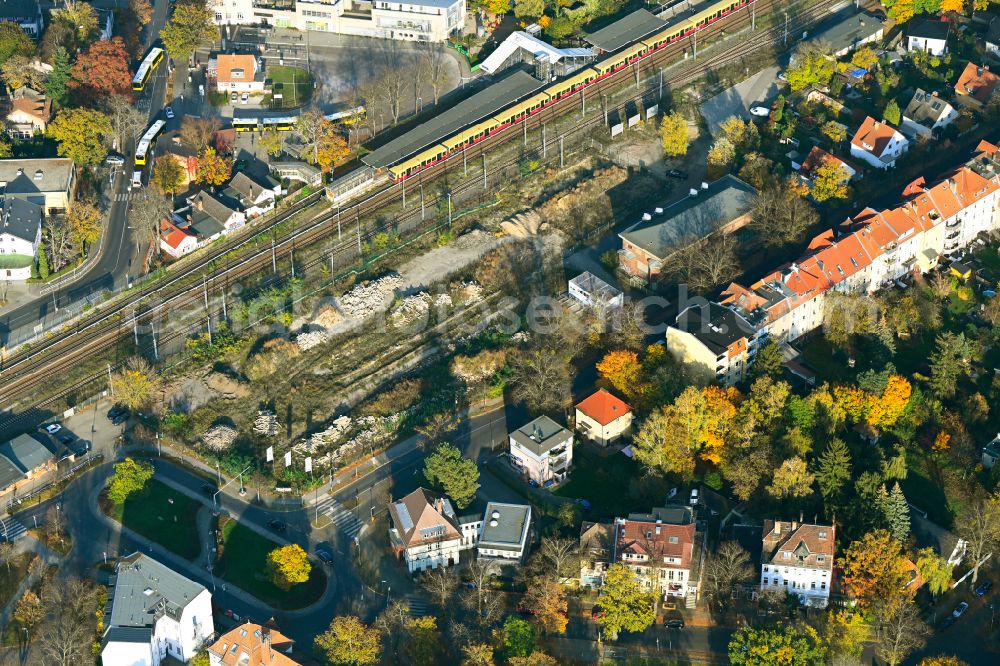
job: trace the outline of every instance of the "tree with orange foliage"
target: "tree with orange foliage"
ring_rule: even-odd
[[[856,600],[860,608],[868,611],[876,601],[887,604],[906,599],[903,587],[907,580],[907,576],[901,543],[886,530],[880,529],[866,534],[860,539],[851,543],[839,563],[843,571],[842,581],[847,594]]]
[[[726,389],[715,386],[709,386],[702,390],[706,405],[706,419],[702,429],[703,448],[700,454],[702,459],[716,464],[721,462],[721,453],[727,439],[733,420],[737,415],[737,404],[741,396],[738,390],[732,387]]]
[[[614,389],[627,396],[636,395],[642,370],[642,366],[635,352],[626,350],[609,351],[597,364],[596,368],[601,377],[611,384]]]
[[[347,157],[350,152],[347,142],[341,132],[332,122],[324,120],[319,129],[316,141],[316,157],[318,165],[326,173],[330,172],[337,164]]]
[[[210,147],[206,147],[199,158],[196,170],[196,181],[214,186],[221,185],[229,180],[232,168],[232,161],[223,157],[218,155],[214,149]]]
[[[80,55],[71,70],[70,88],[88,103],[112,95],[119,95],[132,99],[132,75],[129,70],[128,59],[123,40],[118,36],[110,40],[94,42],[87,50]]]
[[[564,634],[568,623],[568,603],[566,595],[566,587],[558,582],[542,576],[533,578],[529,583],[528,588],[522,602],[523,607],[530,610],[543,634]]]
[[[943,430],[938,432],[932,445],[932,451],[937,453],[942,452],[950,448],[950,442],[951,436]]]
[[[919,663],[919,666],[968,666],[967,662],[952,656],[940,655],[942,656],[926,657]],[[942,0],[942,10],[944,10],[944,4],[949,0]]]
[[[912,392],[912,387],[907,379],[899,375],[890,375],[881,397],[872,397],[869,402],[869,408],[867,418],[868,423],[875,428],[884,428],[893,426],[902,415],[907,405]]]
[[[941,0],[940,5],[940,12],[953,12],[962,13],[964,12],[965,0]]]

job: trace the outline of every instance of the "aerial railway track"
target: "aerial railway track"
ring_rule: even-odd
[[[36,347],[8,356],[0,374],[0,407],[20,410],[0,416],[0,428],[9,429],[29,418],[31,411],[49,407],[107,377],[104,371],[85,377],[53,395],[36,395],[36,391],[61,369],[70,368],[83,359],[115,349],[123,335],[131,335],[138,325],[202,303],[202,313],[194,323],[153,334],[161,348],[201,330],[224,314],[225,303],[218,305],[218,292],[275,264],[279,256],[285,262],[295,250],[346,232],[347,237],[321,256],[294,265],[301,273],[322,265],[346,267],[357,260],[361,243],[371,242],[375,235],[385,231],[408,232],[425,223],[422,206],[412,206],[387,223],[362,226],[362,218],[399,200],[441,174],[461,175],[470,159],[479,160],[493,148],[521,139],[521,132],[534,131],[561,116],[582,110],[583,103],[588,104],[585,115],[561,136],[574,139],[605,123],[605,112],[617,111],[657,94],[662,85],[681,86],[720,66],[736,61],[759,48],[778,43],[824,15],[829,8],[821,3],[789,14],[785,21],[754,33],[714,55],[695,58],[693,66],[679,72],[662,75],[662,81],[648,81],[661,67],[691,50],[687,41],[674,43],[586,88],[587,103],[577,94],[559,100],[524,120],[526,130],[514,124],[399,184],[385,183],[380,189],[334,209],[323,211],[279,236],[273,232],[289,218],[318,202],[322,195],[316,192],[232,243],[209,248],[152,286],[120,299],[95,317],[65,328]],[[450,194],[455,200],[476,191],[487,181],[496,182],[518,164],[518,155],[505,161],[489,164],[486,170],[451,187]],[[733,33],[749,26],[752,17],[748,11],[740,11],[704,29],[699,39],[702,43],[721,32]],[[600,97],[630,80],[636,81],[636,89],[607,109],[595,108]],[[757,19],[771,9],[788,4],[777,0],[756,0]],[[139,350],[152,356],[152,342]],[[437,197],[423,203],[432,207],[438,204]],[[245,252],[232,258],[233,251]]]

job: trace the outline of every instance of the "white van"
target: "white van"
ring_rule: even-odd
[[[142,171],[134,171],[132,177],[129,187],[129,189],[142,188]]]

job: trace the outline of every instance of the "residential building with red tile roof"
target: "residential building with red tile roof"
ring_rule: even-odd
[[[160,246],[163,252],[174,258],[180,257],[196,249],[198,245],[198,240],[197,236],[186,232],[169,220],[163,219],[160,224]]]
[[[977,109],[985,105],[989,100],[995,90],[1000,79],[995,73],[991,71],[988,65],[978,65],[971,61],[960,75],[955,85],[956,101],[959,105]]]
[[[214,67],[212,62],[209,63],[209,79],[215,81],[217,91],[228,93],[232,92],[258,94],[263,93],[265,89],[265,80],[263,71],[258,67],[258,61],[253,55],[245,54],[220,54],[215,60]]]
[[[294,641],[280,633],[272,622],[262,625],[246,621],[218,638],[207,650],[210,666],[301,666],[301,662],[292,656]]]
[[[623,564],[636,573],[641,584],[647,589],[655,590],[665,598],[697,596],[698,583],[695,548],[695,522],[691,507],[679,507],[654,508],[650,514],[632,514],[627,518],[620,518],[615,520],[615,561]]]
[[[855,178],[858,172],[857,169],[845,161],[824,150],[818,146],[814,146],[803,162],[799,170],[801,174],[810,180],[815,177],[815,173],[818,168],[827,164],[832,164],[841,168],[845,172],[845,176],[844,180],[849,180]]]
[[[909,142],[903,134],[887,123],[876,120],[870,116],[867,116],[852,139],[850,151],[852,157],[862,160],[875,168],[882,169],[894,167],[897,159],[909,149]]]
[[[998,228],[997,210],[1000,199],[1000,149],[988,142],[981,142],[972,160],[944,174],[931,186],[922,177],[909,184],[902,193],[903,201],[898,206],[880,211],[866,208],[834,229],[815,236],[800,259],[771,273],[749,287],[733,283],[723,293],[722,304],[734,310],[753,325],[764,336],[791,341],[821,325],[825,306],[824,294],[831,289],[861,292],[873,292],[913,272],[925,272],[936,267],[941,258],[958,252],[981,234]]]
[[[836,526],[808,524],[791,521],[765,520],[763,530],[761,561],[761,590],[780,590],[799,597],[804,605],[825,608],[828,604],[833,577]]]
[[[616,441],[630,430],[633,419],[633,410],[629,405],[603,388],[592,394],[576,405],[576,430],[589,439],[601,445],[606,446]]]

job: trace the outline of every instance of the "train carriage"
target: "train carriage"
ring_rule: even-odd
[[[522,101],[493,117],[497,122],[497,126],[491,133],[495,132],[509,125],[517,122],[531,115],[541,109],[549,100],[549,94],[542,92],[534,95]]]
[[[647,51],[650,53],[659,49],[682,38],[688,29],[694,29],[689,20],[680,22],[682,23],[672,25],[667,29],[643,41],[647,47]]]
[[[566,79],[552,84],[544,90],[550,97],[550,102],[572,94],[593,81],[600,75],[590,66]]]
[[[475,143],[489,135],[497,126],[497,121],[493,118],[480,122],[442,141],[442,144],[451,152],[464,148]]]
[[[448,149],[439,143],[424,150],[413,157],[389,169],[390,176],[393,181],[398,182],[408,177],[417,171],[432,165],[438,162],[448,153]]]

